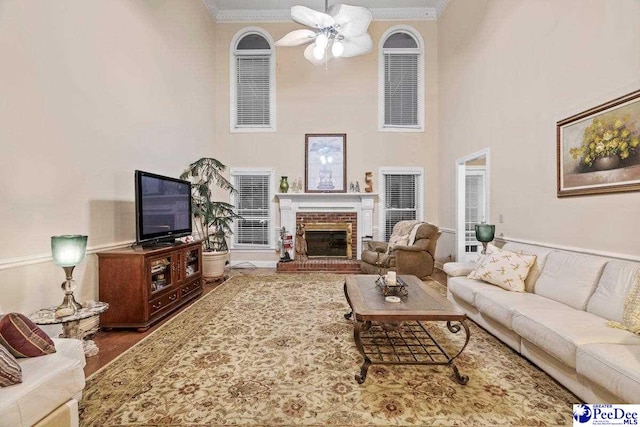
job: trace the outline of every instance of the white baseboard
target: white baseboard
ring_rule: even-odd
[[[230,269],[256,268],[276,268],[277,265],[277,261],[240,261],[236,262],[230,262]]]

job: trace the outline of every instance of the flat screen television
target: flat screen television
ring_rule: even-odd
[[[136,170],[135,175],[136,232],[137,243],[144,246],[148,246],[174,243],[175,238],[192,234],[191,183],[187,181],[142,171]]]

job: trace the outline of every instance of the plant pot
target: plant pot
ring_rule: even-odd
[[[225,265],[228,257],[228,251],[214,252],[202,252],[202,263],[203,277],[207,279],[216,279],[224,276]]]
[[[595,160],[593,165],[595,170],[600,171],[608,170],[618,168],[620,163],[620,158],[616,155],[601,157]]]

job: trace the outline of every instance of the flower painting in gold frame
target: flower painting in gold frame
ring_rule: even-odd
[[[640,191],[640,90],[638,90],[563,120],[557,122],[557,197],[632,191]]]

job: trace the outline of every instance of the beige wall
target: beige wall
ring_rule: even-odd
[[[274,167],[277,181],[282,174],[288,176],[291,182],[299,177],[304,177],[305,133],[347,133],[347,182],[357,180],[364,190],[364,173],[372,170],[374,177],[374,192],[378,191],[378,167],[383,166],[424,166],[425,176],[425,219],[437,223],[438,217],[437,108],[438,85],[437,70],[437,26],[435,22],[373,22],[369,30],[374,42],[374,51],[364,56],[336,59],[329,62],[327,71],[310,63],[302,57],[305,46],[276,48],[277,133],[229,133],[229,46],[234,35],[249,24],[218,24],[216,51],[217,62],[216,121],[218,125],[214,148],[216,157],[231,167]],[[378,43],[383,33],[393,25],[408,25],[420,32],[425,44],[425,91],[426,107],[425,132],[413,133],[378,132]],[[291,30],[301,28],[296,24],[259,23],[255,25],[267,31],[275,41]],[[247,260],[277,260],[276,253],[260,254],[232,252],[232,262]]]
[[[89,248],[97,248],[135,239],[133,173],[136,168],[176,177],[188,163],[199,156],[211,154],[215,138],[215,24],[201,1],[123,0],[58,0],[54,2],[30,0],[5,0],[0,3],[0,166],[0,224],[4,241],[0,248],[0,305],[5,309],[28,313],[40,307],[56,304],[63,299],[59,286],[64,278],[62,270],[49,261],[51,234],[89,234]],[[79,300],[97,299],[97,271],[95,255],[90,255],[76,270]],[[15,266],[32,262],[30,266]]]
[[[455,228],[455,160],[486,147],[491,149],[491,222],[496,224],[496,232],[510,238],[638,256],[640,252],[640,193],[631,193],[557,199],[556,194],[556,149],[555,122],[640,88],[640,3],[636,0],[483,0],[473,1],[451,0],[439,22],[439,109],[440,189],[439,218],[443,227]],[[443,242],[443,256],[452,243],[453,235],[447,234]],[[497,222],[500,214],[504,215],[504,223]]]

